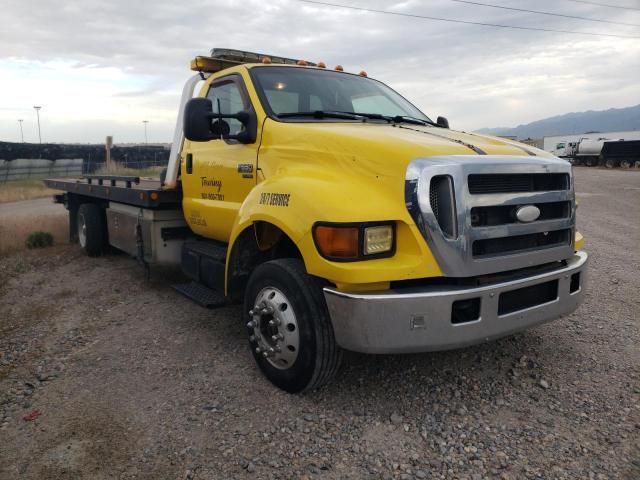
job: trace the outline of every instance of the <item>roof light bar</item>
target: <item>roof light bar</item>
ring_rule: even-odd
[[[269,58],[273,64],[289,64],[294,65],[298,64],[299,59],[295,59],[264,54],[231,49],[215,48],[211,50],[210,58],[228,61],[233,61],[239,63],[261,63],[264,58]],[[308,61],[305,61],[306,65],[311,66],[316,66],[316,64]]]
[[[213,73],[236,65],[248,63],[281,64],[313,66],[319,66],[315,63],[299,59],[295,59],[239,50],[219,48],[213,48],[209,57],[199,56],[191,61],[191,70],[202,72]]]

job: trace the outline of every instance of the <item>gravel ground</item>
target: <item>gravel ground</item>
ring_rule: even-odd
[[[281,392],[264,380],[250,359],[237,306],[207,312],[182,298],[169,287],[175,272],[155,270],[149,284],[133,260],[119,254],[96,259],[84,257],[74,245],[0,258],[0,478],[52,479],[57,478],[228,479],[232,478],[289,479],[418,479],[551,478],[640,479],[640,303],[638,296],[640,261],[640,172],[578,168],[579,225],[591,254],[591,280],[585,304],[574,314],[519,335],[488,344],[451,352],[398,356],[348,355],[336,382],[321,391],[296,396]]]

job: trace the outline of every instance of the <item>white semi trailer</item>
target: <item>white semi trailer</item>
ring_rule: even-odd
[[[583,165],[592,166],[601,165],[611,169],[619,166],[623,168],[640,167],[640,140],[625,141],[624,139],[612,139],[604,138],[592,139],[584,137],[576,142],[562,141],[557,143],[552,153],[557,156],[568,160],[575,165]]]

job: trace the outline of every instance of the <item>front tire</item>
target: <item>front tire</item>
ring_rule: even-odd
[[[249,279],[244,298],[244,318],[247,323],[250,347],[255,360],[262,372],[275,386],[291,393],[296,393],[320,387],[333,378],[341,362],[342,352],[336,343],[331,322],[319,279],[307,274],[303,262],[297,259],[280,259],[263,263],[256,268]]]
[[[79,206],[77,217],[77,232],[79,244],[88,256],[99,256],[103,254],[107,243],[107,232],[104,211],[99,205],[90,203],[85,203]]]

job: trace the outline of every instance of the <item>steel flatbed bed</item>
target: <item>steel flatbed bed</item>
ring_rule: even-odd
[[[53,189],[61,190],[74,195],[78,195],[140,207],[154,209],[176,208],[181,206],[182,192],[178,189],[163,189],[159,179],[121,176],[88,175],[82,178],[45,179],[44,184]]]

